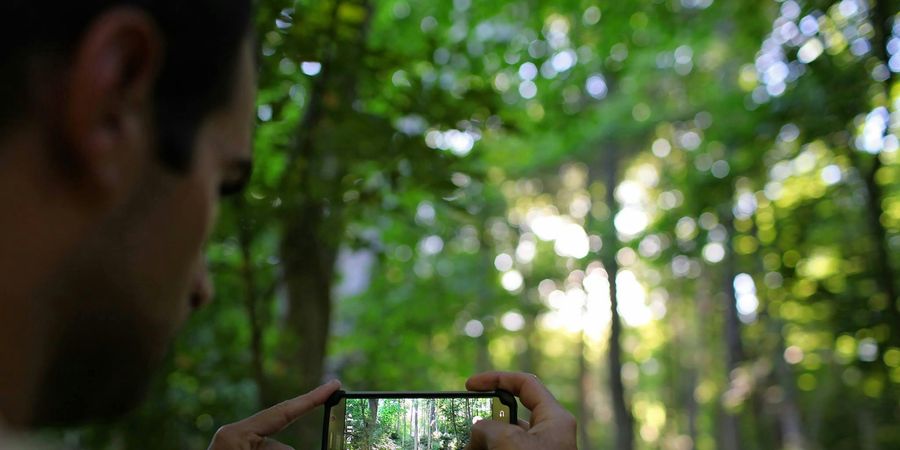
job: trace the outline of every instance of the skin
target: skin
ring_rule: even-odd
[[[255,67],[250,37],[241,45],[232,97],[226,106],[210,114],[199,127],[193,149],[194,161],[188,174],[176,174],[159,162],[153,118],[153,87],[160,68],[163,41],[151,18],[137,9],[116,8],[96,19],[83,37],[66,68],[40,85],[29,114],[0,136],[0,200],[10,213],[0,217],[0,267],[6,275],[0,281],[3,300],[0,318],[0,408],[7,423],[18,428],[116,417],[136,405],[151,373],[163,357],[171,341],[191,311],[210,301],[212,293],[201,251],[214,221],[220,190],[234,190],[248,180],[255,93]]]
[[[194,162],[186,175],[172,172],[158,161],[153,120],[153,89],[163,56],[163,40],[150,17],[136,9],[124,7],[109,10],[91,24],[65,67],[37,74],[33,102],[18,122],[0,131],[0,274],[0,412],[0,418],[15,429],[26,430],[50,424],[68,424],[119,417],[139,403],[149,378],[190,313],[212,300],[212,292],[202,249],[215,219],[220,193],[239,191],[249,178],[256,79],[251,38],[241,45],[231,100],[200,123],[193,149]],[[472,377],[467,386],[474,390],[506,389],[520,396],[525,406],[534,411],[534,424],[514,426],[482,421],[474,427],[471,449],[574,449],[574,420],[535,378],[521,374],[495,373]],[[341,384],[335,381],[220,429],[213,438],[210,449],[287,449],[270,436],[322,404]]]
[[[466,386],[468,390],[481,391],[503,389],[518,397],[524,406],[531,411],[531,423],[520,421],[518,426],[490,420],[483,420],[473,425],[470,442],[466,450],[539,450],[554,449],[565,450],[576,449],[576,422],[572,414],[565,410],[535,375],[521,373],[499,372],[489,372],[474,376],[467,381]]]

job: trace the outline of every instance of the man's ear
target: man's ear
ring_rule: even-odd
[[[163,45],[162,38],[152,18],[139,10],[132,8],[116,8],[101,16],[91,24],[78,45],[70,63],[65,91],[62,121],[65,159],[73,164],[72,170],[78,183],[78,190],[93,197],[90,201],[114,201],[125,195],[134,183],[142,160],[146,160],[152,147],[156,145],[153,135],[153,91],[162,59]]]

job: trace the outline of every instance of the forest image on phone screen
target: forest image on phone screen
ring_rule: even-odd
[[[464,448],[468,442],[472,423],[482,419],[490,419],[492,415],[492,400],[488,398],[448,398],[426,399],[409,398],[393,399],[376,399],[346,399],[344,431],[344,450],[455,450]]]

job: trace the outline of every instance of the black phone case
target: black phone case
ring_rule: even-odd
[[[502,404],[508,407],[510,411],[509,418],[511,424],[518,424],[516,397],[504,390],[499,390],[479,392],[464,391],[452,392],[401,392],[397,391],[385,392],[350,392],[339,390],[330,396],[324,405],[325,409],[324,414],[322,440],[322,450],[328,450],[328,438],[331,409],[343,399],[357,399],[380,398],[398,399],[407,398],[433,399],[438,398],[498,398]]]

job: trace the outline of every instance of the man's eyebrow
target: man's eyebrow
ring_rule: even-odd
[[[248,159],[239,159],[231,162],[226,170],[226,174],[220,189],[220,196],[227,196],[236,194],[242,192],[249,183],[252,175],[253,167],[252,160]]]

